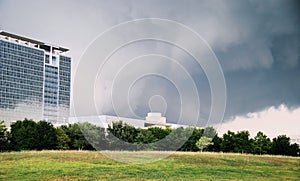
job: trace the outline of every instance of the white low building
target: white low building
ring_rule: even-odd
[[[167,123],[166,118],[161,115],[161,113],[158,113],[152,112],[147,114],[147,116],[145,120],[141,119],[135,119],[122,117],[105,115],[88,116],[72,117],[69,118],[69,122],[70,124],[77,123],[88,122],[97,126],[99,126],[107,129],[113,122],[121,121],[136,128],[142,128],[144,129],[152,127],[159,127],[164,128],[168,127],[172,128],[185,127],[189,127],[185,125],[180,125],[171,123]]]
[[[107,127],[113,123],[113,122],[122,121],[127,124],[133,126],[137,128],[144,128],[145,126],[145,120],[136,119],[120,117],[115,116],[103,115],[97,115],[95,116],[89,116],[71,117],[69,118],[69,122],[70,124],[77,123],[81,123],[86,122],[105,128],[109,128]]]

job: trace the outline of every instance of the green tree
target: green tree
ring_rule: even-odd
[[[30,150],[37,149],[39,140],[38,139],[37,124],[33,120],[25,118],[23,121],[19,120],[20,121],[17,121],[11,125],[11,142],[15,150]]]
[[[110,124],[108,129],[110,133],[111,133],[116,137],[126,142],[130,143],[134,143],[137,135],[137,130],[132,126],[125,123],[121,120],[112,123],[112,127]]]
[[[213,144],[212,139],[213,138],[209,138],[205,136],[203,136],[196,142],[196,146],[200,149],[201,152],[210,145],[211,145]]]
[[[0,152],[3,151],[9,150],[9,134],[5,125],[4,121],[0,121]]]
[[[217,138],[220,138],[217,136],[217,132],[215,128],[211,126],[208,126],[210,127],[206,127],[203,131],[203,135],[201,136],[204,136],[208,138],[211,138],[212,144],[210,144],[204,148],[204,150],[211,151],[220,151],[220,142],[217,142],[222,140]]]
[[[56,128],[57,145],[57,149],[62,150],[67,150],[69,149],[69,145],[68,144],[70,141],[70,139],[63,129],[61,127],[57,127],[59,128]]]
[[[107,137],[109,141],[110,149],[115,150],[135,150],[136,148],[136,146],[131,143],[134,143],[136,141],[137,131],[134,127],[127,124],[120,120],[120,121],[113,122],[111,126],[110,124],[108,129],[109,133]]]
[[[236,146],[235,137],[235,133],[233,132],[228,130],[228,132],[223,134],[222,142],[220,148],[221,146],[221,151],[226,152],[234,152],[234,150]]]
[[[290,153],[290,138],[285,135],[280,135],[275,138],[273,138],[271,150],[272,150],[272,154],[279,155],[289,155]]]
[[[47,149],[47,150],[51,149],[55,149],[57,145],[57,142],[56,131],[52,124],[49,122],[43,121],[39,121],[36,125],[36,129],[38,137],[37,138],[38,143],[37,144],[37,149],[40,150]]]
[[[150,130],[146,129],[137,129],[138,134],[137,132],[136,140],[135,144],[137,144],[137,150],[154,150],[156,149],[155,144],[153,144],[155,141],[156,140],[154,136]]]
[[[235,152],[246,153],[251,153],[253,140],[249,138],[250,136],[249,131],[240,131],[234,136],[236,137],[235,140],[236,143],[234,144],[236,145]]]
[[[97,126],[87,122],[83,123],[80,123],[79,125],[82,132],[86,140],[92,145],[94,149],[99,150],[104,150],[108,148],[108,142],[106,138],[106,133],[104,128],[98,127]]]
[[[253,153],[258,154],[265,154],[270,153],[271,148],[271,144],[272,144],[270,139],[264,134],[262,132],[258,132],[256,136],[254,137],[253,148]]]
[[[155,140],[155,138],[151,131],[146,129],[138,129],[138,132],[136,138],[136,142],[134,143],[141,144],[146,144],[153,143]]]
[[[154,127],[147,129],[151,132],[155,139],[155,141],[161,140],[171,133],[172,131],[172,129],[170,128],[162,129],[164,128],[157,127]]]
[[[203,135],[204,129],[190,128],[193,129],[193,133],[192,134],[189,138],[180,149],[180,151],[199,151],[199,146],[198,148],[196,144],[197,142],[201,137]]]
[[[83,150],[83,149],[92,150],[93,148],[85,138],[82,132],[78,123],[74,123],[67,126],[61,126],[62,130],[63,129],[70,139],[69,146],[70,149],[74,149]]]
[[[290,151],[289,155],[294,156],[299,156],[300,150],[299,145],[295,143],[293,144],[291,144],[290,147]]]
[[[213,144],[208,146],[207,149],[209,151],[220,152],[221,150],[222,138],[221,138],[216,134],[212,140]]]
[[[161,140],[155,143],[156,147],[161,150],[165,151],[172,150],[180,150],[181,148],[189,138],[192,134],[194,129],[192,128],[188,128],[178,127],[180,128],[173,129],[168,136]]]
[[[223,137],[221,145],[221,151],[226,152],[231,152],[250,153],[251,151],[251,147],[253,140],[249,139],[250,134],[249,133],[248,131],[241,131],[236,134],[234,132],[228,131],[227,133],[223,134]]]
[[[208,138],[214,138],[215,136],[216,134],[217,136],[217,132],[215,128],[210,126],[208,127],[206,127],[203,132],[203,136],[207,137]]]

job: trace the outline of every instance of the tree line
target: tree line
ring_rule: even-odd
[[[27,119],[17,121],[11,125],[10,130],[5,126],[4,121],[0,121],[0,151],[40,150],[119,150],[161,150],[166,151],[170,150],[187,151],[195,151],[230,152],[239,153],[266,154],[299,156],[300,149],[298,144],[294,143],[292,144],[290,138],[285,135],[280,135],[272,139],[268,138],[264,133],[258,132],[254,138],[251,138],[248,131],[243,131],[235,132],[229,131],[219,137],[216,131],[213,127],[201,128],[191,128],[193,127],[184,128],[180,127],[175,129],[154,127],[146,129],[136,128],[121,121],[112,123],[107,130],[101,127],[88,123],[77,123],[55,127],[51,123],[44,121],[35,122],[35,121]]]

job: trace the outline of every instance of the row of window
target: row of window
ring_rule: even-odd
[[[30,100],[34,102],[42,102],[42,96],[27,95],[21,94],[5,94],[2,92],[1,91],[0,96],[2,101],[6,100],[9,101],[9,100],[14,101],[18,99],[19,100]]]
[[[25,97],[18,95],[9,95],[11,96],[1,97],[0,104],[1,102],[1,104],[6,102],[8,104],[10,102],[23,102],[27,98],[29,97]],[[41,100],[40,102],[42,102]]]
[[[47,94],[57,94],[59,92],[51,90],[47,89],[45,89],[44,93]]]
[[[33,62],[33,60],[22,61],[20,60],[14,60],[1,58],[0,61],[0,65],[1,63],[2,67],[15,67],[26,68],[32,70],[36,70],[43,71],[43,64],[40,64],[36,62]]]
[[[51,69],[46,67],[45,72],[47,75],[52,75],[53,76],[58,75],[58,71],[54,69]]]
[[[25,117],[29,118],[36,118],[41,116],[42,114],[42,112],[37,110],[37,109],[33,107],[33,108],[28,109],[28,108],[23,109],[19,107],[12,107],[8,105],[2,105],[2,107],[0,105],[0,109],[1,108],[7,109],[7,111],[5,111],[1,110],[2,114],[1,115],[1,119],[6,120],[13,120],[11,121],[21,120],[25,118]]]
[[[68,104],[68,106],[70,102],[68,97],[60,97],[58,101],[59,101],[59,104]]]
[[[47,104],[53,105],[57,105],[57,101],[45,100],[44,99],[44,103]]]
[[[64,84],[70,82],[70,77],[66,77],[62,76],[61,78],[60,76],[60,82],[63,82]]]
[[[11,121],[13,122],[17,120],[23,120],[25,116],[25,118],[30,118],[34,120],[42,120],[41,117],[41,112],[36,112],[34,115],[32,112],[32,114],[28,111],[24,112],[19,112],[15,114],[11,115],[13,114],[9,112],[7,112],[7,115],[0,116],[3,117],[3,120]]]
[[[58,112],[56,111],[46,111],[43,113],[44,119],[48,119],[46,120],[51,119],[55,120],[58,116]]]
[[[63,65],[60,64],[59,66],[61,70],[69,72],[71,70],[71,66],[67,66]]]
[[[61,91],[60,89],[59,94],[59,96],[62,97],[62,96],[65,97],[70,97],[70,93],[67,91]]]
[[[71,68],[71,67],[60,66],[60,71],[65,72],[70,72]]]
[[[46,119],[49,121],[48,119],[51,118],[54,120],[52,121],[56,120],[52,118],[56,118],[57,116],[57,114],[53,114],[45,113],[43,115],[45,118]]]
[[[60,114],[63,114],[68,113],[69,115],[69,107],[70,109],[69,105],[61,104],[59,106],[59,110],[58,110]]]
[[[12,62],[12,64],[7,64],[4,62],[2,62],[0,67],[2,71],[6,70],[7,71],[15,71],[22,72],[23,69],[25,73],[25,70],[27,70],[26,73],[31,74],[38,74],[36,75],[42,76],[43,74],[43,68],[38,66],[31,65],[31,66],[28,64],[19,64],[15,62]]]
[[[58,105],[56,105],[50,104],[52,105],[48,104],[44,104],[44,109],[42,110],[47,111],[56,111],[56,113],[58,109]]]
[[[60,76],[60,82],[62,82],[62,84],[67,85],[69,82],[70,84],[70,77],[68,77]]]
[[[57,85],[58,84],[58,80],[49,79],[51,80],[47,79],[45,79],[45,83],[47,83]]]
[[[60,70],[59,75],[61,77],[70,77],[70,73],[66,72],[61,72]]]
[[[60,87],[66,88],[70,88],[70,82],[62,81],[60,81]]]
[[[70,89],[70,82],[62,81],[60,81],[60,87],[59,85],[60,89],[62,89],[60,88],[67,89],[65,88]]]
[[[21,107],[39,107],[36,105],[42,105],[38,103],[42,103],[40,102],[32,101],[28,101],[24,99],[20,100],[12,99],[1,99],[0,102],[1,105],[9,105],[9,104],[13,106],[16,106],[17,105]]]
[[[7,53],[0,52],[1,54],[0,58],[2,59],[6,59],[12,61],[16,61],[28,63],[39,64],[41,64],[39,65],[43,64],[43,60],[44,60],[43,56],[41,56],[33,55],[29,57],[30,56],[18,56],[12,52],[5,52]]]
[[[2,88],[2,90],[0,90],[0,95],[1,99],[28,99],[30,97],[31,99],[35,99],[37,101],[42,101],[42,94],[36,94],[36,93],[25,90],[24,89],[22,93],[19,92],[19,90],[14,90]]]
[[[48,93],[44,93],[44,98],[45,96],[56,97],[57,99],[58,94]]]
[[[47,78],[54,79],[58,79],[58,76],[54,74],[45,74],[46,79]]]
[[[69,109],[70,103],[71,102],[63,100],[59,100],[59,103],[60,107],[68,107]]]
[[[68,65],[66,64],[70,65],[71,63],[71,58],[69,57],[65,57],[67,56],[60,55],[60,60],[62,60],[62,65]]]
[[[26,86],[15,87],[1,86],[0,91],[7,94],[11,94],[28,95],[33,95],[40,96],[42,93],[42,88],[39,88],[27,86],[25,87]],[[31,94],[27,94],[30,90]]]
[[[21,79],[20,79],[17,81],[7,81],[7,78],[5,82],[5,80],[0,82],[1,87],[4,88],[8,88],[12,90],[16,89],[16,90],[20,89],[21,90],[30,90],[34,92],[40,92],[42,89],[42,84],[41,82],[40,86],[34,82],[29,80]]]
[[[0,96],[0,103],[2,104],[7,103],[15,104],[17,102],[22,102],[27,99],[28,99],[28,96],[21,95],[15,94],[8,94],[10,95]],[[55,104],[56,106],[57,102],[57,96],[51,96],[45,95],[44,98],[44,102],[46,103]],[[69,103],[69,97],[59,97],[59,101],[60,103],[62,102],[70,104]],[[41,97],[40,100],[35,101],[33,102],[39,103],[37,102],[42,102],[42,101]],[[36,98],[38,98],[37,96]]]
[[[34,54],[42,55],[44,54],[43,50],[40,50],[29,47],[26,46],[13,43],[4,41],[2,40],[0,40],[0,46],[4,48],[8,48],[14,50],[22,51]]]
[[[58,95],[56,94],[45,94],[44,97],[45,101],[47,98],[47,100],[51,99],[56,100],[58,99]]]
[[[65,87],[70,87],[70,81],[68,81],[60,80],[60,86]]]
[[[45,99],[49,99],[56,100],[57,99],[57,95],[50,94],[49,96],[49,94],[45,94],[44,97]]]
[[[15,87],[20,88],[26,88],[27,86],[28,90],[30,88],[34,88],[36,90],[43,87],[42,86],[43,84],[41,80],[35,80],[35,78],[29,79],[24,78],[20,78],[13,76],[7,76],[5,77],[1,76],[1,78],[0,85],[15,88]]]
[[[31,54],[27,52],[22,52],[14,50],[4,49],[2,50],[0,50],[0,54],[1,53],[3,58],[8,58],[13,57],[17,58],[18,57],[30,59],[33,59],[41,61],[44,60],[42,56],[41,55]]]
[[[69,96],[70,95],[70,91],[61,90],[60,88],[59,93],[61,95]]]
[[[13,77],[27,79],[38,80],[36,81],[42,80],[43,75],[42,73],[37,71],[33,71],[28,74],[23,73],[21,72],[9,70],[5,69],[4,71],[2,68],[1,72],[2,71],[1,77]]]
[[[70,90],[70,83],[69,82],[65,84],[61,83],[59,87],[60,90],[67,91],[69,92]]]
[[[59,90],[61,91],[70,92],[70,87],[62,86],[61,85]]]
[[[35,80],[42,80],[43,74],[42,72],[29,70],[27,69],[16,68],[16,67],[12,69],[13,68],[1,68],[1,64],[0,67],[0,74],[2,75],[1,77],[9,76],[14,77],[23,78],[30,79],[28,78]]]
[[[58,67],[50,65],[45,65],[46,69],[47,71],[47,69],[52,70],[56,70],[57,72]]]
[[[59,97],[59,101],[68,102],[69,102],[69,97],[65,97],[61,96]]]
[[[45,89],[50,90],[57,90],[58,88],[58,87],[51,84],[45,84]]]
[[[66,69],[71,69],[71,64],[67,63],[59,63],[59,67],[62,67]],[[58,62],[63,62],[61,60]]]
[[[62,97],[66,97],[70,98],[70,93],[66,91],[59,91],[59,96]]]
[[[30,64],[19,62],[1,60],[1,68],[6,69],[11,69],[13,67],[19,68],[19,70],[24,69],[28,69],[32,71],[34,70],[38,71],[43,72],[43,66],[35,64]]]
[[[2,80],[3,80],[15,82],[21,82],[21,80],[28,80],[32,81],[32,84],[38,84],[43,81],[43,78],[41,76],[33,75],[28,74],[30,75],[28,75],[16,72],[7,71],[4,71],[0,72],[1,81]]]

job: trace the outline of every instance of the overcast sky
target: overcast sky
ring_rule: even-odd
[[[73,82],[76,74],[77,65],[86,63],[80,62],[92,43],[97,41],[100,34],[121,23],[144,18],[157,18],[179,23],[187,27],[199,35],[216,56],[224,74],[226,85],[226,107],[223,122],[235,121],[239,118],[250,122],[255,120],[249,118],[249,112],[254,114],[272,109],[283,111],[286,116],[274,118],[274,124],[279,127],[283,125],[288,125],[283,132],[296,134],[300,124],[299,111],[292,111],[300,108],[300,30],[299,1],[285,0],[244,1],[232,0],[228,1],[214,0],[203,1],[159,0],[145,1],[141,0],[131,1],[112,1],[96,0],[74,1],[6,0],[0,0],[0,28],[7,31],[70,48],[69,54],[72,58],[72,78]],[[141,64],[128,64],[135,67],[126,71],[147,71],[153,64],[153,70],[171,75],[181,74],[178,65],[183,66],[192,78],[197,90],[201,107],[200,114],[200,120],[208,120],[212,103],[210,83],[203,67],[199,66],[192,56],[173,44],[155,40],[145,40],[129,44],[117,50],[109,59],[109,63],[103,72],[109,72],[112,76],[122,74],[123,66],[137,57]],[[174,121],[179,116],[180,108],[180,97],[181,93],[177,88],[175,83],[168,79],[150,75],[136,81],[131,85],[130,90],[122,90],[122,77],[117,80],[119,89],[113,89],[112,79],[103,80],[97,76],[94,83],[95,91],[95,104],[99,114],[116,114],[110,95],[113,95],[113,99],[123,95],[123,91],[127,93],[129,103],[125,105],[118,105],[120,110],[129,105],[136,117],[144,117],[149,110],[163,112],[169,120]],[[138,29],[132,29],[132,34],[126,35],[125,39],[141,32],[148,34],[154,32],[155,22],[150,21]],[[82,115],[97,114],[82,102],[82,107],[75,114]],[[167,26],[167,34],[172,34],[178,39],[185,39],[186,35]],[[196,42],[190,41],[191,48],[197,51]],[[182,97],[188,100],[197,99],[191,95]],[[165,59],[172,62],[169,67],[164,65]],[[84,89],[81,89],[82,100],[86,97]],[[191,106],[189,115],[195,112],[195,107]],[[107,41],[97,48],[105,48]],[[132,115],[121,111],[124,116]],[[202,121],[199,125],[204,125],[207,123]],[[237,127],[243,123],[238,121]],[[115,34],[121,40],[122,36]],[[97,59],[92,61],[105,61]],[[273,124],[271,119],[268,124]],[[109,92],[104,91],[108,87]],[[290,124],[289,119],[294,120]],[[87,76],[90,72],[85,72]],[[186,82],[183,77],[182,82]]]

